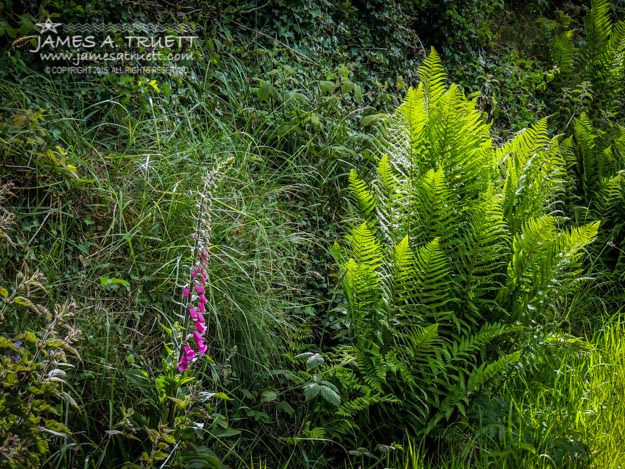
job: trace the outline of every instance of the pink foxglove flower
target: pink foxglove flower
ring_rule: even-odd
[[[190,289],[189,287],[185,287],[183,291],[183,296],[184,298],[188,298],[190,295]]]
[[[204,334],[207,328],[206,327],[204,322],[196,321],[198,322],[195,322],[196,329],[200,334]]]
[[[179,362],[177,366],[179,372],[182,373],[187,370],[191,361],[195,358],[196,354],[194,350],[190,346],[186,345],[183,348],[183,352]]]
[[[201,356],[205,354],[208,348],[204,341],[204,338],[197,330],[193,332],[193,335],[196,347],[198,351],[198,354]]]

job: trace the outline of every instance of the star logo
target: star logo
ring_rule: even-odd
[[[57,32],[56,28],[63,25],[60,23],[54,23],[49,19],[51,18],[47,18],[47,20],[43,23],[37,23],[35,24],[41,28],[41,33],[44,33],[50,31],[56,34],[57,34]]]

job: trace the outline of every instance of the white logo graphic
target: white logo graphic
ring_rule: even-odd
[[[63,25],[61,24],[63,23],[53,23],[50,18],[46,18],[48,19],[43,23],[37,23],[35,24],[41,28],[41,33],[44,33],[50,31],[56,34],[57,34],[57,32],[56,28]]]

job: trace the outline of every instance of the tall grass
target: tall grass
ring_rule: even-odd
[[[278,364],[300,320],[288,313],[306,276],[300,260],[313,244],[304,218],[306,201],[314,195],[315,169],[278,149],[262,144],[256,136],[236,129],[245,98],[235,70],[227,70],[228,74],[207,72],[204,84],[181,83],[196,105],[137,86],[123,90],[112,88],[109,97],[101,86],[78,82],[61,85],[39,74],[26,77],[22,83],[0,83],[5,120],[31,110],[45,109],[42,117],[24,129],[17,129],[1,143],[14,164],[37,170],[19,169],[3,176],[16,180],[18,195],[14,209],[25,230],[22,242],[25,254],[49,277],[51,296],[73,298],[78,305],[77,320],[85,335],[83,360],[70,379],[80,411],[65,409],[74,428],[80,429],[80,443],[53,455],[50,465],[69,468],[82,458],[95,468],[134,459],[141,445],[131,439],[133,429],[155,428],[159,418],[154,377],[160,372],[170,338],[166,332],[184,313],[178,302],[191,260],[191,244],[203,176],[220,161],[234,160],[213,191],[212,238],[210,266],[210,306],[207,320],[209,353],[215,364],[207,369],[204,379],[209,387],[232,390],[250,389],[263,373]],[[67,150],[75,175],[63,167],[45,164],[38,155],[57,145]]]

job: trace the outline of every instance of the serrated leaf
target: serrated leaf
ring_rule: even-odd
[[[312,382],[308,382],[304,387],[304,394],[307,401],[310,400],[314,398],[320,393],[321,387],[319,384]]]
[[[331,388],[322,384],[320,387],[320,393],[323,398],[329,403],[337,407],[341,406],[340,405],[341,399],[338,393]]]

